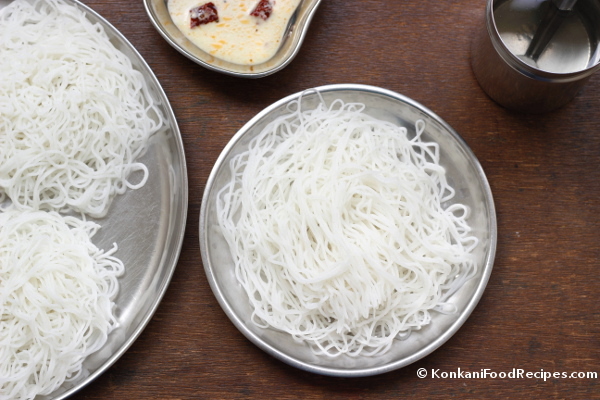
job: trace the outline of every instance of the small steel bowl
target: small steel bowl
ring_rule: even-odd
[[[415,122],[420,119],[425,120],[426,128],[422,140],[437,142],[440,147],[440,162],[446,169],[448,183],[457,191],[454,201],[466,204],[471,210],[468,222],[480,243],[475,251],[477,259],[477,274],[448,299],[458,308],[455,314],[432,313],[432,323],[413,333],[406,339],[396,341],[388,353],[377,356],[340,356],[336,358],[315,355],[308,346],[294,341],[290,335],[270,329],[257,328],[250,320],[252,310],[245,291],[237,281],[234,272],[234,263],[227,244],[220,231],[215,210],[217,193],[229,179],[228,162],[237,154],[247,149],[249,141],[261,132],[265,125],[286,111],[286,104],[302,96],[302,106],[310,109],[320,100],[314,91],[297,93],[280,100],[263,110],[238,131],[221,153],[207,181],[201,208],[199,228],[201,253],[206,275],[213,291],[222,308],[233,323],[249,340],[269,354],[295,367],[318,374],[345,377],[369,376],[388,372],[408,365],[428,355],[448,340],[462,326],[476,306],[484,291],[492,270],[496,247],[497,233],[495,209],[491,191],[484,172],[475,156],[464,141],[446,122],[429,110],[411,99],[391,91],[371,86],[345,84],[315,87],[327,103],[339,98],[347,102],[360,102],[366,105],[365,113],[407,127],[409,134],[414,131]]]
[[[257,78],[264,77],[279,71],[287,66],[295,57],[299,51],[311,22],[321,0],[303,0],[290,20],[283,40],[279,49],[271,59],[258,65],[239,65],[219,59],[200,49],[185,37],[172,21],[167,6],[167,0],[144,0],[144,5],[151,22],[162,37],[173,47],[182,54],[194,62],[208,69],[237,77],[248,78]]]

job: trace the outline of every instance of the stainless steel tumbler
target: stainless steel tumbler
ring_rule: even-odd
[[[569,1],[547,0],[487,0],[485,16],[479,30],[474,36],[471,49],[471,63],[473,71],[482,89],[497,103],[511,110],[530,113],[541,113],[557,109],[572,100],[591,76],[600,68],[600,0],[573,0]]]

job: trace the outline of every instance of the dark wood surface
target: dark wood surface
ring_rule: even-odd
[[[168,45],[149,23],[141,0],[83,0],[126,36],[153,69],[169,98],[179,122],[187,158],[189,178],[189,211],[182,252],[175,274],[158,311],[136,342],[109,370],[73,397],[77,399],[267,399],[395,399],[407,397],[428,398],[600,398],[599,379],[447,379],[417,378],[418,368],[442,372],[471,371],[510,372],[515,368],[530,372],[600,372],[599,249],[600,219],[600,76],[594,76],[574,101],[558,111],[543,115],[522,115],[502,109],[485,95],[476,81],[469,64],[470,40],[483,17],[485,0],[436,1],[323,0],[299,55],[285,70],[260,80],[244,80],[211,72],[189,61]],[[207,283],[200,255],[198,232],[199,209],[206,180],[219,153],[236,131],[260,110],[284,96],[311,87],[335,83],[361,83],[384,87],[415,99],[438,114],[461,134],[483,165],[494,195],[498,221],[498,247],[494,269],[484,296],[467,322],[447,343],[427,357],[399,370],[369,378],[345,379],[320,376],[295,369],[262,352],[239,333],[220,308]]]

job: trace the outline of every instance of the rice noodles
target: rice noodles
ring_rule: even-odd
[[[100,24],[90,22],[79,8],[59,0],[15,0],[0,11],[0,133],[0,188],[20,209],[64,210],[68,208],[96,217],[104,216],[112,199],[126,190],[144,186],[148,173],[146,166],[135,161],[145,149],[148,138],[162,126],[163,118],[148,89],[141,73],[134,68],[129,58],[112,44]],[[129,180],[131,174],[137,171],[134,183]]]
[[[467,205],[453,204],[454,190],[447,183],[445,169],[441,166],[438,144],[423,141],[424,121],[417,121],[415,135],[410,139],[407,129],[366,115],[363,104],[334,101],[327,107],[323,101],[313,110],[301,110],[301,100],[289,103],[287,112],[269,124],[249,143],[248,150],[234,157],[229,164],[231,178],[218,193],[216,206],[219,225],[232,253],[237,278],[246,291],[253,309],[252,321],[260,327],[281,330],[310,345],[316,353],[334,357],[344,354],[351,356],[383,354],[390,348],[395,338],[402,338],[430,323],[432,310],[453,312],[453,305],[445,301],[477,272],[473,252],[478,240],[469,233]]]
[[[81,374],[83,362],[86,356],[96,351],[104,345],[110,332],[116,325],[113,300],[118,290],[117,277],[123,273],[123,264],[112,255],[117,249],[116,245],[108,251],[99,250],[90,240],[99,228],[98,224],[73,217],[64,217],[55,212],[33,211],[20,211],[11,207],[0,214],[0,399],[31,399],[38,395],[50,394],[66,380],[73,380]]]
[[[146,151],[148,140],[164,125],[163,116],[142,75],[126,55],[113,45],[101,25],[90,21],[79,5],[61,0],[14,0],[0,10],[0,162],[0,400],[32,399],[38,395],[51,395],[65,382],[75,382],[82,377],[84,359],[107,344],[108,335],[118,326],[114,302],[119,288],[118,279],[124,272],[124,264],[115,256],[117,245],[106,251],[98,249],[91,239],[101,226],[87,220],[87,216],[100,218],[106,215],[115,196],[143,186],[148,178],[148,168],[137,159]]]

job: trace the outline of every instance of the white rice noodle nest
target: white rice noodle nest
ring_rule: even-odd
[[[100,24],[90,22],[83,11],[77,7],[58,0],[15,0],[0,11],[0,133],[0,189],[21,209],[65,210],[69,208],[96,217],[104,217],[114,196],[122,193],[128,188],[135,189],[144,185],[148,175],[147,166],[135,161],[144,151],[149,137],[163,125],[163,118],[140,72],[134,68],[129,58],[112,44]],[[131,174],[136,171],[135,182],[129,180]]]
[[[301,110],[300,100],[291,103],[287,113],[272,122],[250,142],[248,150],[235,156],[229,164],[231,179],[217,195],[218,222],[234,258],[237,278],[246,291],[253,309],[252,319],[258,326],[284,331],[309,344],[316,353],[334,357],[344,354],[351,356],[373,356],[387,352],[396,338],[402,338],[430,323],[432,310],[455,313],[455,306],[445,300],[477,272],[473,251],[478,243],[467,223],[468,206],[452,203],[455,192],[447,183],[445,170],[440,164],[439,145],[423,141],[424,121],[417,121],[415,134],[409,139],[407,129],[369,116],[364,111],[364,105],[336,100],[326,107],[324,101],[312,110]]]
[[[118,290],[118,277],[123,273],[124,267],[120,260],[111,255],[117,250],[116,244],[108,251],[99,250],[90,240],[99,228],[98,224],[73,217],[64,217],[55,212],[33,211],[22,211],[10,208],[0,214],[0,399],[31,399],[38,395],[49,395],[65,382],[76,379],[82,372],[82,363],[86,357],[99,349],[106,343],[108,334],[115,328],[117,323],[114,315],[114,300]]]
[[[80,5],[60,0],[14,0],[0,10],[0,400],[32,399],[39,395],[51,395],[66,382],[77,383],[85,374],[84,359],[107,344],[108,336],[117,326],[115,299],[119,288],[118,279],[124,272],[124,264],[115,256],[117,245],[105,251],[97,248],[91,239],[100,227],[86,217],[100,218],[106,215],[115,196],[143,186],[148,178],[148,168],[138,160],[146,150],[149,140],[164,124],[164,118],[142,74],[124,53],[113,45],[101,24],[89,21]]]

